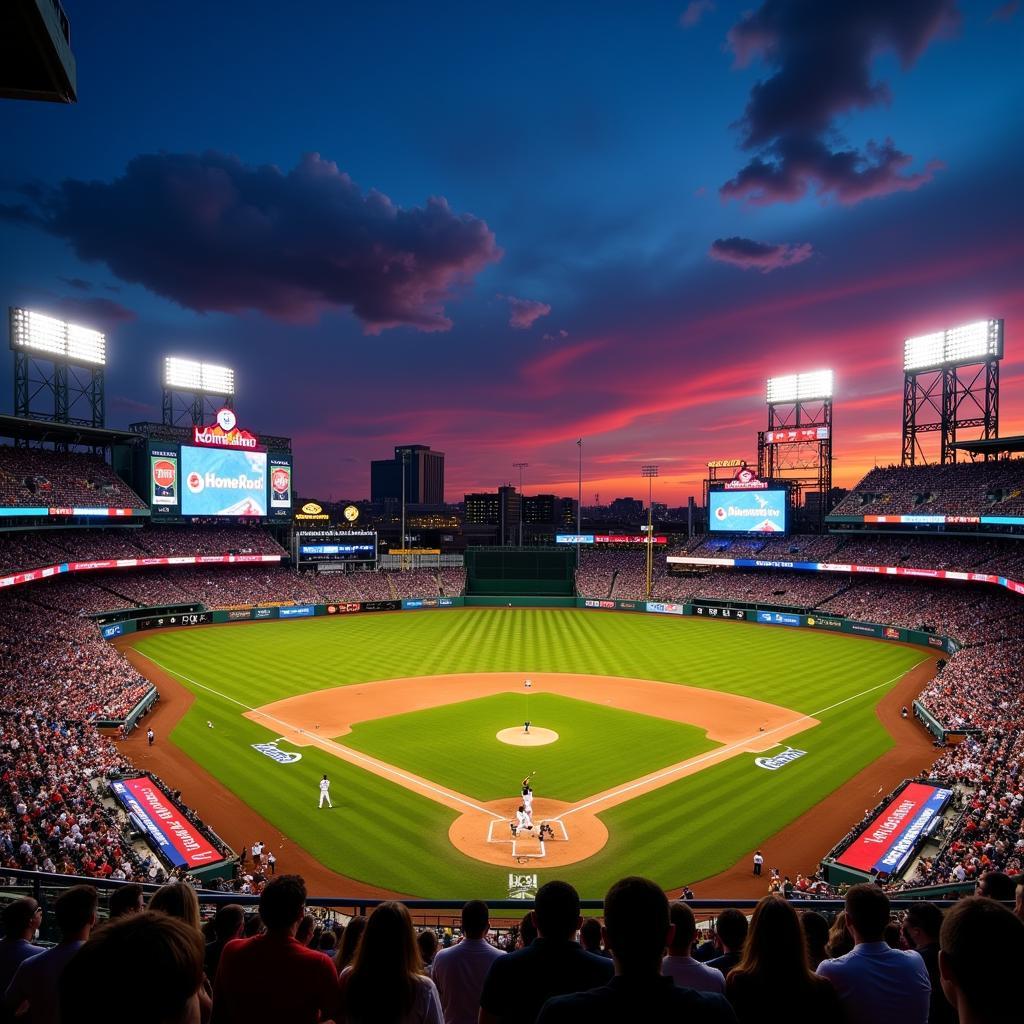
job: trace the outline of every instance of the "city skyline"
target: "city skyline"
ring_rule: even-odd
[[[508,13],[448,2],[424,11],[290,11],[254,1],[240,20],[226,7],[190,13],[65,0],[78,67],[79,103],[65,106],[15,101],[0,102],[0,121],[10,145],[0,186],[0,292],[6,305],[40,309],[108,332],[107,425],[160,418],[160,360],[171,354],[223,363],[236,371],[239,424],[294,439],[296,480],[304,496],[369,496],[370,463],[413,441],[444,451],[446,500],[517,481],[524,461],[524,492],[576,497],[578,438],[583,438],[583,503],[645,492],[640,466],[659,464],[654,500],[678,507],[700,492],[707,459],[756,460],[756,432],[768,425],[763,386],[769,376],[828,368],[835,370],[835,485],[850,486],[873,465],[899,462],[903,339],[986,317],[1005,319],[1000,433],[1024,433],[1024,204],[1018,191],[1024,136],[1017,130],[1024,83],[1012,70],[1024,42],[1024,13],[1017,2],[816,3],[806,0],[657,2],[649,5],[522,5]],[[0,389],[10,396],[10,359],[3,362]]]

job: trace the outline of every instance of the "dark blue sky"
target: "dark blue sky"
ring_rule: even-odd
[[[0,289],[7,303],[48,309],[109,330],[108,419],[113,426],[159,414],[159,361],[165,353],[202,357],[236,367],[240,422],[295,437],[299,489],[318,497],[367,495],[369,461],[401,442],[429,443],[448,452],[449,498],[512,478],[512,461],[529,461],[528,488],[575,491],[575,438],[586,437],[586,497],[640,492],[639,463],[661,462],[660,497],[674,502],[693,492],[706,458],[753,457],[766,374],[835,367],[837,478],[848,483],[870,463],[897,459],[902,338],[968,319],[1006,317],[1003,432],[1023,431],[1024,206],[1019,184],[1024,153],[1024,14],[1014,2],[768,0],[764,3],[518,4],[499,12],[481,4],[95,4],[66,0],[78,65],[79,104],[67,107],[6,101],[0,107],[5,153],[0,181]]]

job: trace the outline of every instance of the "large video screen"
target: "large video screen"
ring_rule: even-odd
[[[786,489],[744,490],[714,490],[709,492],[709,531],[713,533],[748,534],[786,534],[788,526],[788,493]]]
[[[247,452],[236,450],[196,447],[182,445],[181,450],[181,471],[183,483],[181,490],[181,511],[183,516],[220,516],[231,517],[246,516],[265,517],[267,513],[267,454],[263,452]]]

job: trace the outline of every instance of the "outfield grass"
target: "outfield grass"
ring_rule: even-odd
[[[507,872],[456,853],[446,837],[456,813],[314,748],[304,748],[301,762],[281,766],[251,748],[275,735],[241,716],[242,712],[294,694],[370,680],[463,672],[565,672],[655,679],[738,693],[817,716],[822,724],[790,740],[809,754],[776,773],[757,769],[750,755],[740,756],[602,814],[611,834],[608,847],[589,861],[558,871],[589,896],[598,896],[623,870],[642,871],[669,888],[716,873],[808,809],[893,745],[874,713],[876,703],[900,676],[926,657],[925,652],[842,635],[694,619],[553,609],[469,609],[327,618],[184,630],[141,637],[135,646],[195,692],[196,700],[170,739],[283,832],[337,872],[423,897],[504,896]],[[342,800],[336,812],[317,814],[317,778],[328,771]],[[597,737],[583,755],[594,770],[621,749],[615,734]],[[508,774],[499,764],[503,784],[520,773],[509,764]],[[216,743],[204,725],[208,718],[216,723]],[[437,762],[460,756],[454,744]],[[417,773],[442,781],[427,765]],[[646,744],[631,744],[638,757]]]
[[[506,693],[356,724],[350,734],[337,738],[346,745],[484,802],[518,795],[520,779],[536,770],[535,788],[543,796],[572,803],[719,746],[697,727],[548,693],[531,694],[529,715],[533,724],[559,733],[557,742],[541,747],[514,747],[495,739],[499,730],[517,725],[524,719],[525,695]]]

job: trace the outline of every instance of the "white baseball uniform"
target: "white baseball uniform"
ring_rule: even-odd
[[[320,790],[319,807],[321,809],[326,801],[329,808],[333,807],[329,794],[330,782],[327,778],[323,778],[320,782],[319,786]]]
[[[516,811],[517,829],[532,829],[532,821],[529,812],[525,810]]]

